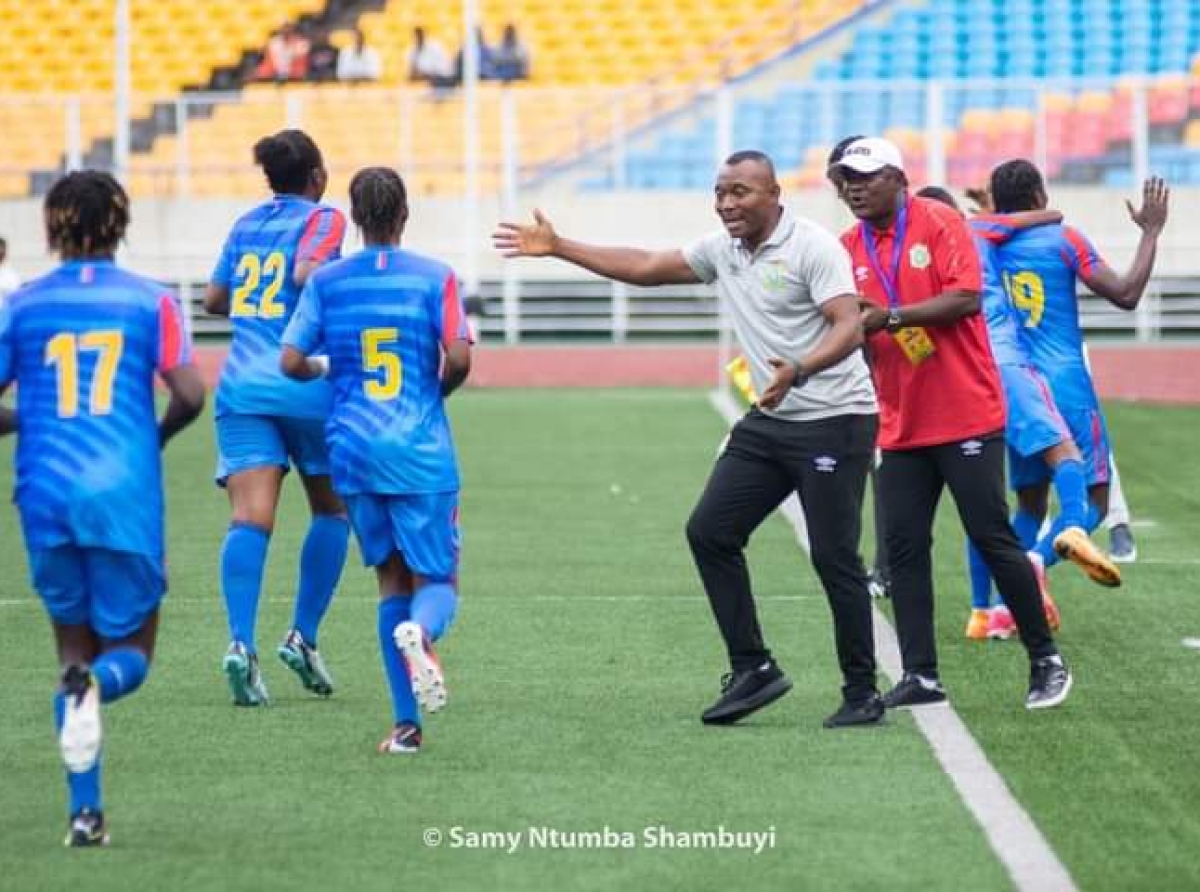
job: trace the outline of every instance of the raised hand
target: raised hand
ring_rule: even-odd
[[[1162,177],[1149,177],[1143,184],[1142,206],[1136,210],[1131,202],[1126,199],[1126,206],[1132,221],[1145,233],[1157,235],[1163,230],[1168,216],[1169,190]]]
[[[511,258],[525,256],[534,257],[554,254],[558,237],[551,223],[538,209],[533,210],[534,224],[530,225],[502,222],[492,235],[493,245],[503,256]]]

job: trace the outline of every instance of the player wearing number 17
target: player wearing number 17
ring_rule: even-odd
[[[350,188],[353,221],[363,230],[364,250],[320,270],[310,278],[283,338],[282,370],[294,379],[309,380],[324,374],[324,366],[309,357],[320,348],[328,352],[328,372],[335,394],[327,431],[334,486],[346,502],[365,563],[376,570],[379,588],[378,635],[393,708],[394,727],[380,745],[381,753],[414,753],[421,745],[419,706],[434,712],[446,703],[445,680],[431,645],[447,631],[457,607],[459,473],[444,398],[466,379],[470,365],[470,335],[453,271],[440,262],[397,247],[408,216],[406,192],[400,176],[389,168],[367,168],[356,173]]]
[[[62,265],[15,293],[0,309],[0,392],[14,382],[18,387],[15,501],[19,512],[33,584],[52,622],[62,675],[54,706],[61,753],[67,772],[70,822],[66,845],[90,846],[107,844],[100,785],[101,706],[135,692],[146,678],[156,639],[158,610],[166,588],[160,446],[200,414],[205,390],[194,366],[178,303],[160,285],[116,267],[112,258],[129,222],[129,201],[122,187],[107,173],[80,170],[60,179],[47,193],[44,210],[48,245],[62,256]],[[171,391],[167,410],[156,424],[154,386],[156,372]]]
[[[303,131],[286,130],[257,142],[253,153],[275,195],[240,218],[229,234],[204,301],[207,311],[231,317],[233,339],[216,394],[217,482],[227,488],[233,514],[221,554],[221,587],[226,604],[231,641],[223,666],[235,705],[262,706],[269,698],[257,662],[256,620],[264,567],[284,474],[293,463],[303,481],[313,520],[303,544],[292,627],[276,652],[308,691],[328,696],[334,684],[317,649],[317,633],[343,568],[349,532],[344,508],[332,490],[323,432],[333,393],[325,381],[301,384],[283,377],[278,368],[280,338],[308,276],[318,265],[339,256],[346,221],[338,210],[319,204],[327,179],[320,151]]]

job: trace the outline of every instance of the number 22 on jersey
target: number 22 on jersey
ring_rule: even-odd
[[[286,273],[286,258],[282,251],[273,251],[263,258],[252,252],[244,253],[236,266],[236,276],[242,280],[232,293],[230,317],[254,317],[266,319],[275,319],[283,317],[286,307],[276,299],[284,284]],[[266,283],[256,304],[252,301],[261,283]]]
[[[79,354],[83,351],[97,352],[88,397],[88,413],[97,417],[111,413],[115,378],[124,346],[123,333],[119,330],[99,330],[78,334],[67,332],[57,334],[48,341],[45,348],[45,364],[54,366],[56,370],[57,396],[57,413],[59,418],[73,418],[79,414]]]

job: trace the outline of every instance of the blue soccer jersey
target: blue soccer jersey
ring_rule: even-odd
[[[997,253],[997,246],[1008,240],[1016,230],[1001,217],[975,217],[969,223],[981,261],[982,279],[981,303],[987,326],[989,339],[997,365],[1027,365],[1030,361],[1020,340],[1017,318],[1005,287]]]
[[[1064,225],[1047,225],[1021,231],[999,247],[998,255],[1010,296],[1021,322],[1019,333],[1034,366],[1048,381],[1053,399],[1084,458],[1089,486],[1104,483],[1109,479],[1107,432],[1094,386],[1083,356],[1083,336],[1079,321],[1076,281],[1103,263],[1092,244],[1079,231]]]
[[[311,277],[282,341],[308,355],[321,346],[329,355],[334,407],[326,428],[333,482],[340,494],[427,494],[457,491],[459,476],[449,422],[445,412],[439,372],[442,346],[471,339],[454,272],[442,263],[399,248],[371,247],[319,270]]]
[[[1000,266],[1012,301],[1021,323],[1019,329],[1023,343],[1035,366],[1051,379],[1085,369],[1082,332],[1079,321],[1076,287],[1077,278],[1103,263],[1090,241],[1075,229],[1064,225],[1046,225],[1017,232],[999,248]]]
[[[28,549],[33,552],[64,545],[137,553],[160,562],[163,556],[163,507],[159,438],[154,399],[154,374],[191,362],[191,352],[178,303],[162,286],[103,261],[70,261],[15,293],[0,311],[0,385],[17,384],[18,435],[15,496]]]
[[[300,291],[293,278],[297,262],[330,260],[339,256],[346,223],[341,212],[294,195],[278,195],[239,218],[230,233],[212,277],[212,283],[230,289],[230,315],[233,337],[216,394],[216,416],[239,414],[318,419],[327,417],[332,392],[326,381],[303,383],[289,380],[279,370],[280,339],[295,308]]]

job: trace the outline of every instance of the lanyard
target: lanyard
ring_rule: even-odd
[[[890,271],[887,273],[880,267],[875,232],[865,221],[860,222],[860,229],[871,267],[883,286],[886,294],[889,308],[896,309],[899,305],[899,278],[900,264],[907,228],[908,199],[902,203],[896,221]]]

